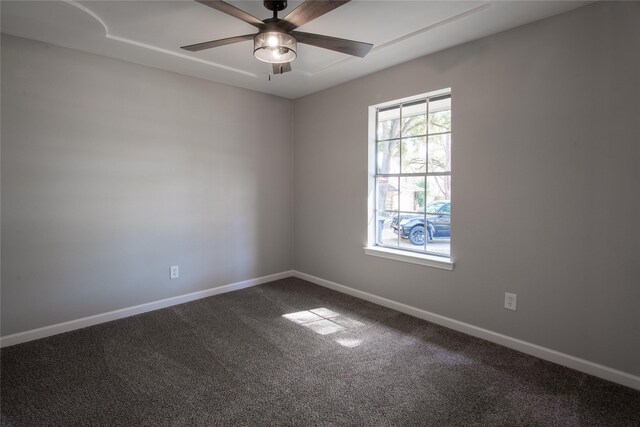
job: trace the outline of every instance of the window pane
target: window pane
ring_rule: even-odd
[[[449,205],[449,202],[445,200],[435,200],[437,201],[432,201],[427,204],[426,207],[426,212],[429,214],[435,214],[442,211],[446,208],[445,207]],[[450,213],[448,208],[446,213]]]
[[[450,245],[451,227],[450,216],[445,214],[441,211],[439,214],[427,215],[427,226],[429,235],[426,246],[426,251],[437,254],[450,255]]]
[[[436,176],[427,178],[427,227],[429,235],[426,247],[426,251],[432,253],[446,255],[450,255],[450,233],[451,229],[450,216],[450,211],[451,207],[450,203],[451,189],[450,185],[451,181],[450,176]]]
[[[426,100],[416,103],[402,105],[402,115],[403,119],[402,124],[402,137],[408,137],[422,135],[426,135]]]
[[[382,244],[386,246],[391,246],[398,247],[398,242],[397,228],[398,220],[398,212],[393,212],[380,211],[376,213],[376,241],[378,244]]]
[[[451,168],[451,133],[428,137],[428,172],[450,172]]]
[[[425,137],[420,137],[418,138],[403,138],[401,141],[402,159],[401,170],[402,173],[424,173],[426,170],[426,151],[427,145]]]
[[[378,177],[376,180],[376,209],[381,210],[394,211],[398,211],[398,184],[399,178],[395,177]]]
[[[451,176],[428,176],[427,179],[427,205],[430,206],[429,210],[431,210],[431,203],[435,201],[443,201],[450,202],[451,186]]]
[[[444,99],[437,99],[429,101],[429,133],[437,133],[451,131],[451,98],[448,97]]]
[[[417,212],[424,212],[425,204],[425,177],[400,177],[400,182],[399,211]]]
[[[436,234],[436,237],[430,238],[427,242],[426,247],[426,251],[433,254],[450,256],[450,236],[448,235],[445,237]]]
[[[399,173],[400,169],[400,143],[397,139],[396,141],[386,141],[377,143],[377,150],[378,174],[382,174]]]
[[[382,140],[400,137],[400,106],[383,110],[378,110],[377,137],[378,140]]]

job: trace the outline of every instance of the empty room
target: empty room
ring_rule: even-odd
[[[167,1],[1,0],[1,143],[0,426],[640,426],[640,2],[573,1],[177,0]]]

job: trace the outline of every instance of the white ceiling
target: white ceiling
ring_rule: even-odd
[[[268,79],[270,67],[252,57],[253,44],[249,41],[193,53],[178,48],[183,45],[257,32],[255,27],[191,0],[169,1],[109,1],[51,0],[47,1],[1,1],[1,31],[6,33],[116,58],[227,84],[290,98],[297,98],[418,57],[566,11],[590,2],[582,1],[352,1],[301,27],[299,31],[310,32],[373,43],[373,50],[363,59],[306,45],[299,45],[297,59],[291,63],[294,71]],[[264,8],[261,1],[229,1],[234,5],[261,19],[270,17],[271,12]],[[295,8],[302,1],[291,1],[281,17]]]

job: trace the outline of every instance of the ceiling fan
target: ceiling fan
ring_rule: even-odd
[[[253,55],[259,60],[272,64],[273,74],[280,74],[291,71],[291,63],[297,56],[297,43],[306,44],[355,56],[363,57],[372,49],[372,44],[294,30],[300,26],[313,20],[350,1],[351,0],[307,0],[282,19],[276,15],[287,7],[287,1],[277,0],[263,0],[264,7],[273,12],[273,18],[261,20],[222,0],[196,0],[197,2],[232,16],[254,26],[259,30],[257,34],[249,34],[183,46],[181,48],[193,52],[254,39]]]

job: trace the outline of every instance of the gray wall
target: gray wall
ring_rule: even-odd
[[[640,3],[600,3],[429,56],[294,101],[294,269],[637,375],[640,371],[640,190]],[[367,107],[379,103],[447,87],[453,89],[453,223],[452,254],[456,264],[453,272],[367,256],[362,251],[367,232]],[[504,291],[518,293],[518,312],[503,309]]]
[[[2,35],[2,318],[2,336],[30,329],[291,269],[291,101],[19,38]],[[169,265],[179,264],[181,278],[169,281]]]

